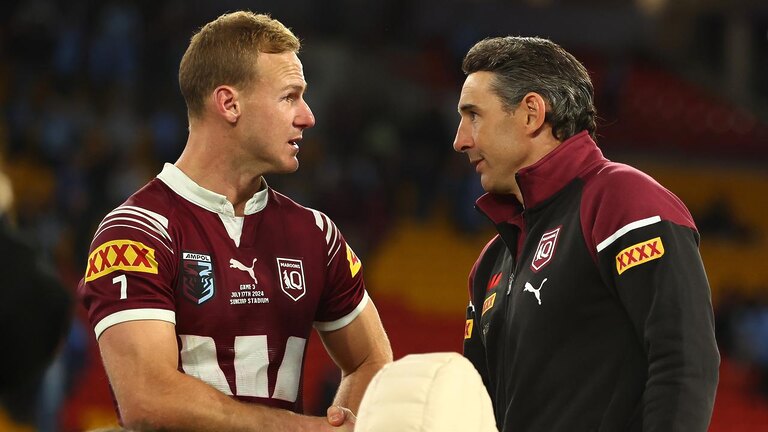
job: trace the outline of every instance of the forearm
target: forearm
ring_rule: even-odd
[[[648,377],[644,399],[644,431],[706,431],[712,414],[717,385],[720,359],[714,335],[714,321],[703,270],[696,271],[694,265],[678,271],[683,274],[689,285],[678,282],[677,292],[687,294],[686,300],[667,301],[663,298],[657,300],[649,315],[645,335],[648,357]]]
[[[374,376],[389,361],[383,359],[376,362],[366,364],[349,374],[343,376],[333,403],[350,409],[356,415],[363,396],[368,385]]]
[[[342,379],[333,404],[344,407],[356,414],[366,389],[375,374],[385,365],[393,360],[392,350],[390,344],[373,303],[369,302],[359,316],[348,325],[338,330],[327,332],[320,332],[321,339],[332,358],[342,372]]]
[[[716,351],[712,352],[700,351],[696,357],[679,357],[657,362],[649,366],[649,376],[643,399],[644,409],[643,431],[678,431],[682,432],[707,431],[713,408],[718,379],[719,356]]]
[[[266,432],[297,431],[316,431],[328,426],[325,418],[302,416],[289,411],[256,404],[239,402],[195,378],[177,372],[173,377],[155,381],[153,385],[142,388],[132,386],[124,389],[134,394],[130,396],[118,397],[121,415],[124,425],[131,430],[196,431],[202,432],[213,431],[262,431]]]

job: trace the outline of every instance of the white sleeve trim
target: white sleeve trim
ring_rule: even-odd
[[[169,322],[175,325],[175,312],[170,310],[162,309],[143,308],[141,309],[132,309],[116,312],[107,316],[99,321],[94,328],[95,335],[97,340],[106,329],[116,324],[124,322],[140,320],[157,320]]]
[[[324,222],[320,212],[314,209],[309,208],[309,210],[313,213],[316,225],[320,230],[323,230],[324,226]]]
[[[345,316],[334,321],[324,322],[315,321],[313,324],[314,328],[319,331],[333,331],[344,327],[353,321],[363,310],[369,301],[369,297],[366,290],[364,293],[363,298],[355,309]]]
[[[632,230],[650,225],[661,221],[660,215],[651,217],[635,221],[628,224],[618,230],[613,234],[601,242],[597,246],[597,252],[600,252],[604,249],[610,245],[616,240],[625,234]]]

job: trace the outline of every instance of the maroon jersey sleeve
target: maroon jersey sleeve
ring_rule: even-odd
[[[344,327],[356,318],[368,302],[368,298],[363,277],[362,263],[336,226],[328,216],[316,210],[312,210],[316,225],[322,232],[324,237],[327,260],[326,280],[324,293],[315,318],[315,328],[322,331],[331,331]]]
[[[78,287],[79,294],[97,338],[107,328],[118,323],[135,320],[151,319],[167,321],[175,324],[175,312],[173,288],[175,265],[173,242],[169,233],[167,217],[140,204],[134,197],[108,214],[98,227],[90,247],[85,274]]]

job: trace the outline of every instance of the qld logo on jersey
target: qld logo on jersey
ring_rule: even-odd
[[[661,258],[665,251],[660,236],[652,239],[633,245],[619,252],[616,258],[616,267],[619,275],[625,271],[635,266],[654,260]]]
[[[306,294],[305,280],[302,261],[297,259],[281,258],[276,258],[278,268],[278,272],[282,291],[292,299],[297,301]]]
[[[210,255],[206,254],[190,252],[182,252],[181,268],[181,276],[180,281],[182,294],[188,300],[195,304],[199,305],[209,300],[214,296],[215,292],[214,274],[212,261]]]
[[[89,282],[108,274],[118,270],[133,272],[140,272],[158,274],[158,264],[155,258],[155,253],[154,249],[140,242],[128,240],[114,240],[106,242],[94,249],[88,258],[88,263],[85,277],[85,281]]]
[[[556,228],[546,232],[542,236],[538,245],[531,264],[531,269],[536,273],[549,263],[553,257],[555,252],[558,238],[562,225]]]

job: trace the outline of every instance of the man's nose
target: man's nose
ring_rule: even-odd
[[[306,101],[302,100],[303,106],[299,114],[296,119],[296,126],[303,128],[310,128],[314,126],[316,121],[314,116],[309,106]]]
[[[453,147],[456,152],[464,152],[473,146],[472,134],[468,131],[463,118],[459,124],[453,144]]]

